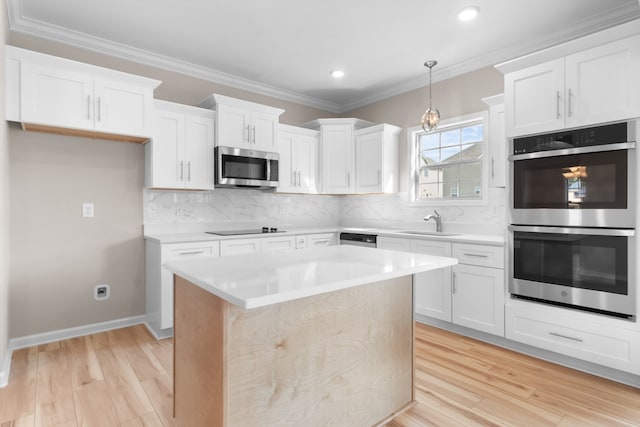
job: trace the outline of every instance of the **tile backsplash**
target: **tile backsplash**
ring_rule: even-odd
[[[435,223],[423,221],[423,217],[433,211],[434,207],[411,206],[407,193],[339,196],[281,194],[257,190],[239,189],[218,189],[208,192],[197,192],[154,190],[143,190],[144,225],[146,234],[177,232],[197,232],[212,229],[224,229],[267,226],[284,227],[314,227],[335,226],[396,228],[405,227],[419,228],[428,230],[435,229]],[[503,235],[505,228],[505,190],[500,188],[490,188],[488,202],[481,206],[435,206],[442,217],[443,231]]]
[[[257,190],[241,189],[216,189],[215,191],[197,192],[154,190],[144,190],[143,194],[145,234],[172,232],[181,232],[202,231],[210,228],[221,229],[268,226],[273,227],[300,226],[335,226],[339,223],[340,201],[339,196],[281,194]]]

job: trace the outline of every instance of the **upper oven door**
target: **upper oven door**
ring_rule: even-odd
[[[635,227],[635,178],[636,174],[635,159],[635,143],[621,143],[612,145],[546,151],[512,156],[510,165],[511,173],[511,223],[515,224],[602,227]]]

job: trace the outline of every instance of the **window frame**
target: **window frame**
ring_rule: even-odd
[[[418,198],[418,180],[420,171],[417,158],[418,152],[418,144],[417,135],[425,133],[421,126],[415,126],[407,129],[408,176],[409,202],[409,206],[484,206],[488,204],[489,177],[488,170],[489,144],[489,116],[487,110],[456,117],[441,121],[435,131],[440,132],[449,128],[464,127],[465,124],[469,124],[481,121],[483,125],[483,149],[480,161],[481,169],[481,198],[443,198],[424,200]]]

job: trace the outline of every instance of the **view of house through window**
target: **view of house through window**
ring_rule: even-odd
[[[415,151],[417,155],[416,194],[415,201],[439,199],[480,199],[482,195],[482,163],[484,131],[482,118],[474,121],[443,127],[431,132],[419,132],[415,134]]]

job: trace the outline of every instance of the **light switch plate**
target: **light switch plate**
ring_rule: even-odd
[[[82,203],[82,217],[88,218],[89,217],[94,217],[94,204],[92,203]]]

